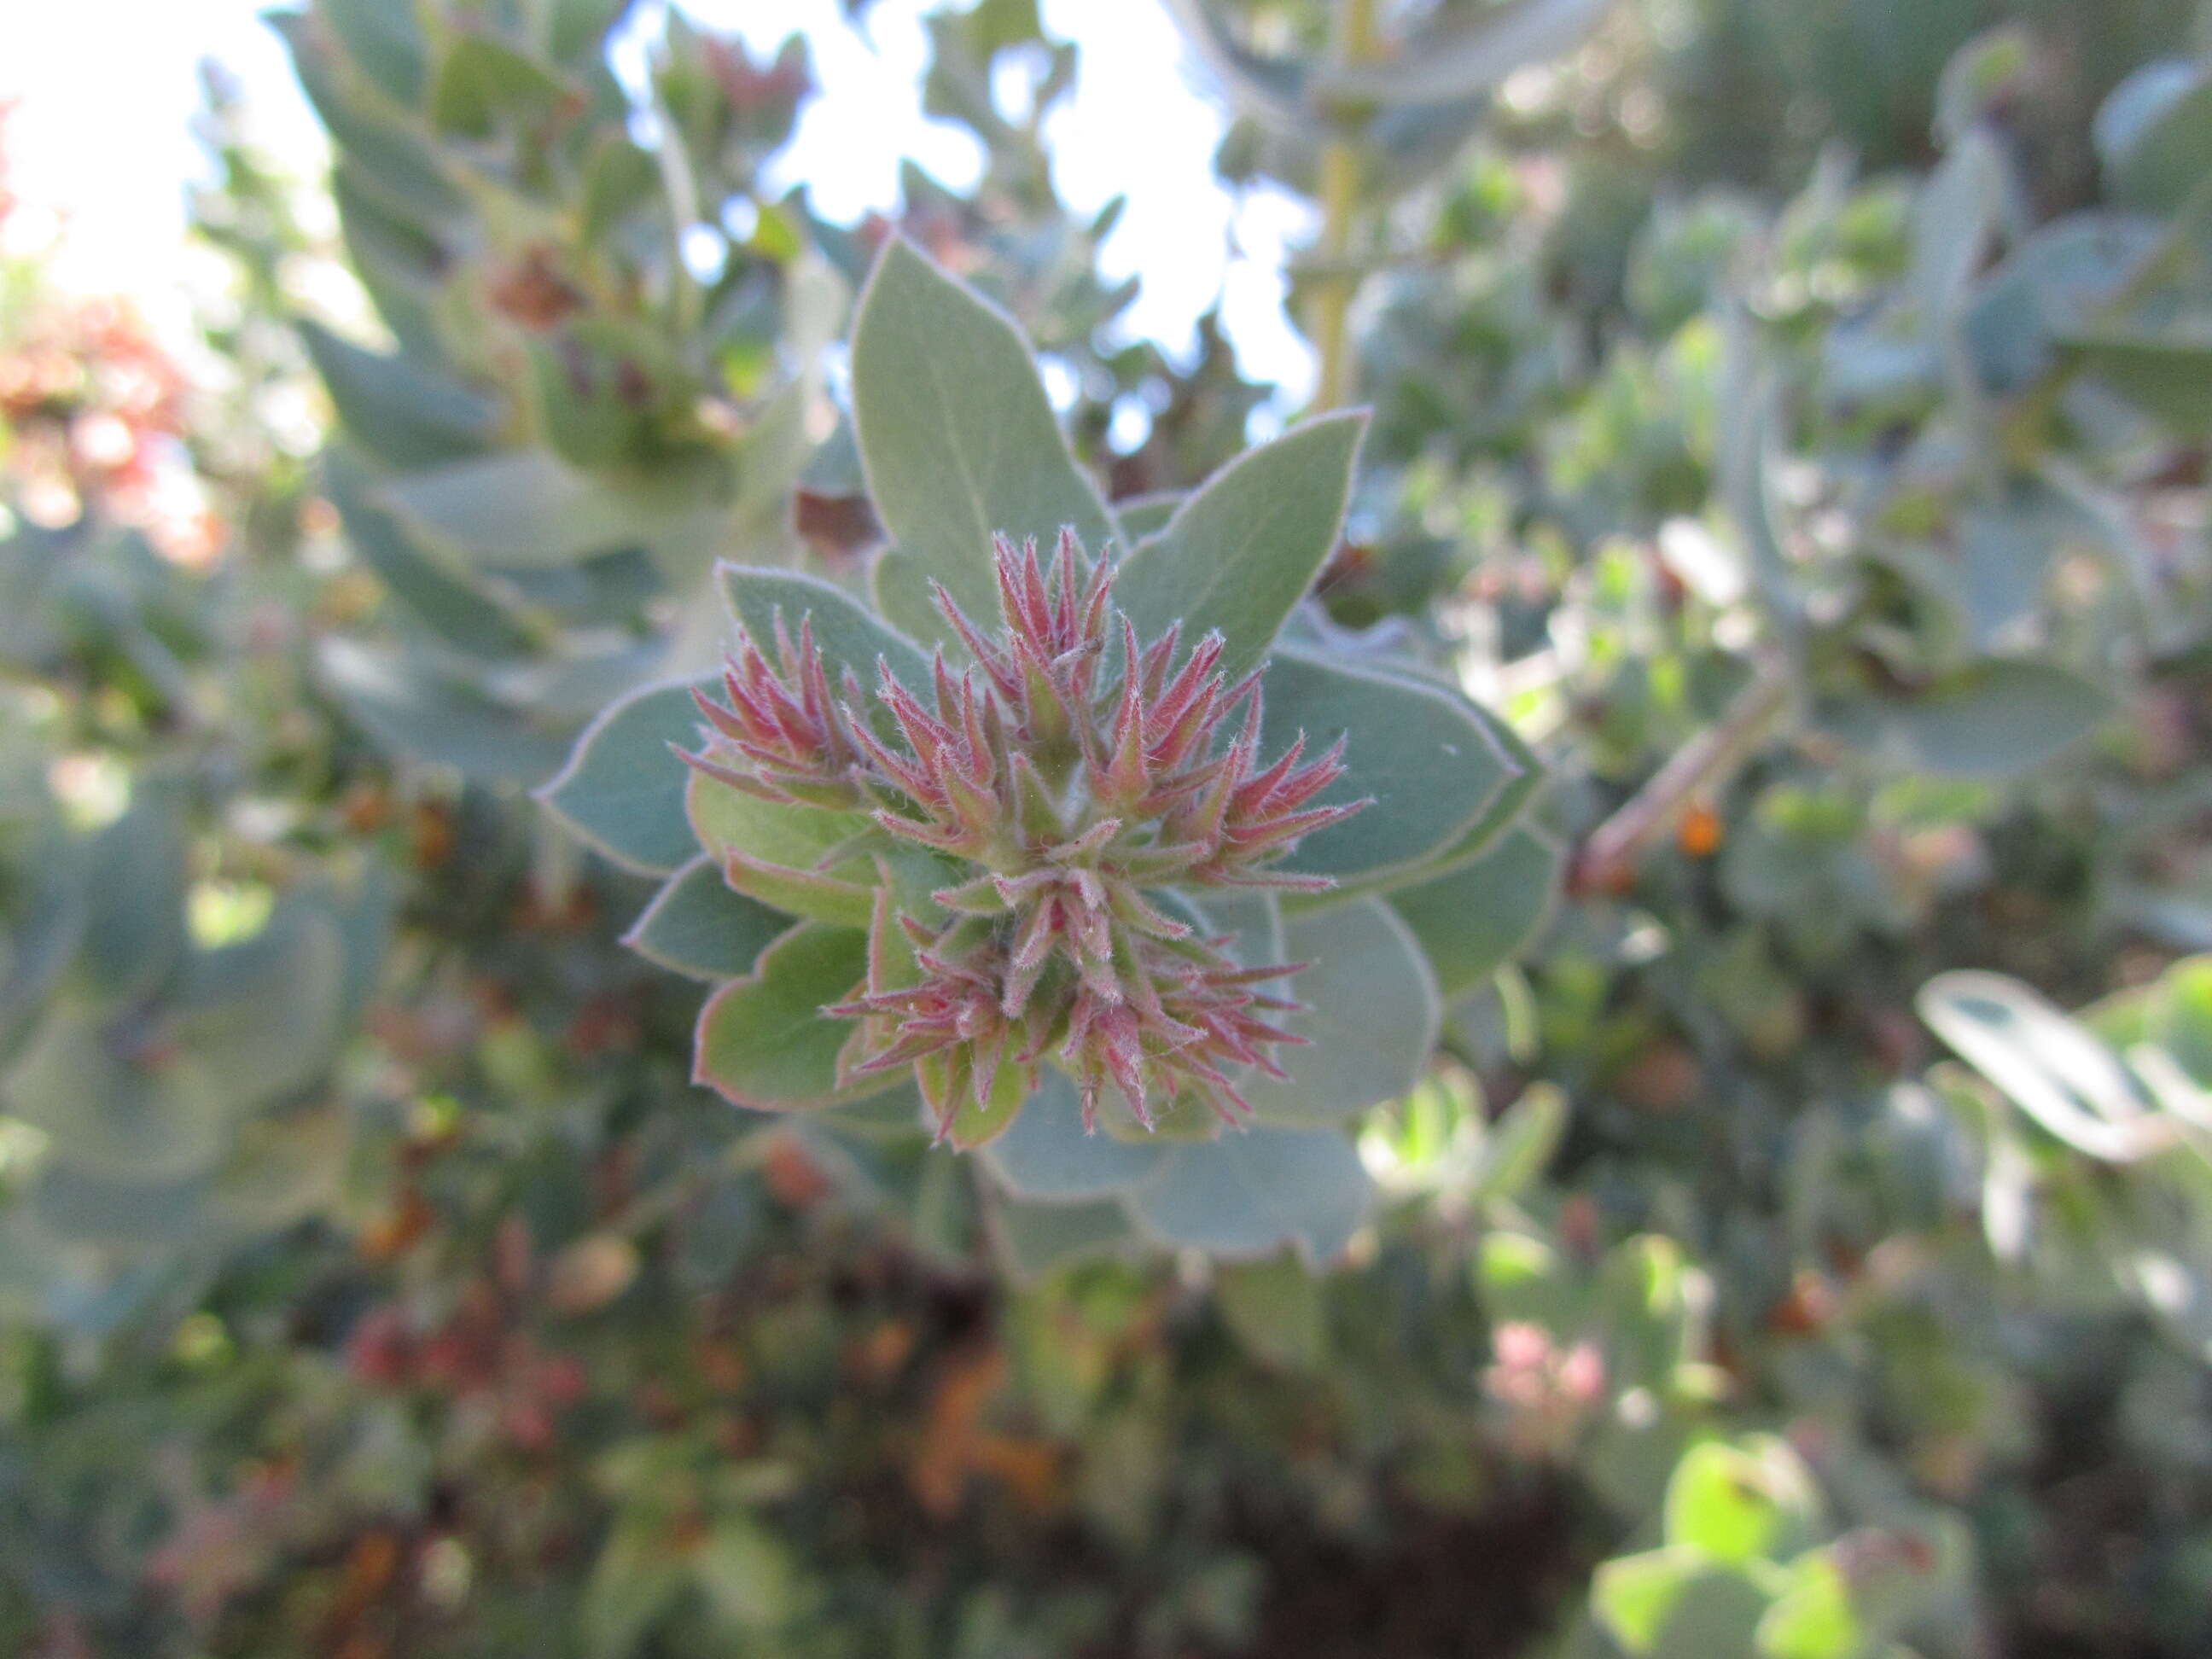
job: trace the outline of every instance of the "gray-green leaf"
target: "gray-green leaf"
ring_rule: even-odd
[[[1389,902],[1412,930],[1434,972],[1439,993],[1448,1001],[1474,991],[1528,944],[1549,917],[1558,890],[1564,852],[1557,841],[1526,825],[1516,827],[1492,848],[1446,875],[1391,892]]]
[[[928,663],[921,650],[847,593],[818,578],[790,572],[724,564],[716,572],[724,596],[734,617],[757,641],[772,642],[778,614],[794,640],[803,621],[811,621],[813,641],[823,659],[833,691],[837,688],[843,670],[849,667],[871,694],[876,686],[876,661],[883,658],[906,685],[918,690],[927,684]]]
[[[1520,771],[1491,732],[1447,688],[1287,648],[1275,654],[1263,681],[1267,741],[1272,755],[1302,729],[1312,753],[1344,735],[1346,775],[1318,799],[1325,803],[1372,797],[1375,806],[1309,836],[1285,863],[1285,868],[1350,880],[1413,870],[1474,830]]]
[[[1119,538],[1118,527],[1091,480],[1077,464],[1054,416],[1027,344],[1012,320],[939,269],[902,239],[886,246],[860,305],[852,347],[852,393],[856,430],[872,498],[894,544],[884,562],[909,564],[912,574],[935,578],[980,622],[997,616],[990,544],[994,532],[1046,541],[1072,526],[1094,555]],[[883,588],[886,616],[925,641],[945,636],[934,613],[912,605],[915,584]]]
[[[1242,1087],[1258,1121],[1283,1127],[1316,1128],[1336,1125],[1372,1104],[1404,1094],[1417,1084],[1432,1054],[1441,1018],[1436,987],[1413,935],[1397,913],[1380,900],[1369,897],[1318,915],[1291,919],[1285,930],[1287,959],[1310,963],[1288,981],[1290,996],[1305,1006],[1284,1018],[1285,1028],[1310,1039],[1306,1045],[1280,1048],[1274,1057],[1290,1075],[1284,1080],[1255,1074]]]
[[[1221,669],[1233,679],[1262,661],[1282,625],[1329,556],[1339,537],[1366,416],[1336,414],[1303,424],[1274,441],[1249,452],[1213,476],[1179,508],[1165,528],[1132,554],[1115,581],[1115,600],[1134,621],[1139,638],[1154,639],[1179,620],[1189,641],[1218,629],[1227,642]]]
[[[1061,1203],[1105,1197],[1131,1188],[1155,1170],[1164,1151],[1158,1144],[1134,1144],[1084,1131],[1074,1086],[1060,1073],[1048,1070],[1010,1127],[983,1147],[979,1156],[1009,1191],[1023,1200]]]
[[[1165,1243],[1232,1257],[1257,1260],[1291,1243],[1311,1265],[1324,1265],[1340,1255],[1367,1214],[1373,1190],[1352,1142],[1334,1130],[1297,1131],[1259,1127],[1205,1142],[1171,1147],[1158,1173],[1128,1198],[1129,1207],[1139,1223]]]
[[[700,852],[686,810],[690,770],[668,747],[672,743],[696,749],[699,740],[700,718],[690,684],[648,687],[611,705],[580,734],[566,767],[538,792],[538,799],[590,845],[619,864],[650,873],[672,874]]]
[[[702,855],[684,867],[662,888],[624,936],[623,943],[650,960],[673,971],[705,981],[736,978],[751,971],[763,951],[794,924],[794,919],[729,888],[714,858]]]
[[[1987,777],[2016,773],[2045,764],[2094,732],[2113,711],[2106,693],[2068,671],[2035,661],[1994,660],[1978,665],[1911,696],[1870,697],[1826,706],[1820,721],[1832,735],[1899,768],[1955,777]]]
[[[809,922],[789,932],[761,955],[751,975],[723,986],[702,1008],[695,1038],[693,1081],[713,1088],[736,1104],[779,1111],[831,1104],[882,1089],[880,1078],[857,1090],[840,1090],[837,1080],[837,1057],[853,1028],[852,1022],[822,1014],[823,1006],[843,1001],[861,984],[866,969],[866,935],[860,931]]]

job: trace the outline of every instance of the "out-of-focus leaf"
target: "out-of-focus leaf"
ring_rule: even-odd
[[[1818,1511],[1818,1496],[1809,1472],[1784,1443],[1768,1436],[1731,1445],[1712,1441],[1693,1448],[1684,1455],[1669,1483],[1664,1505],[1665,1535],[1669,1547],[1692,1548],[1713,1562],[1745,1563],[1790,1554],[1808,1545]]]
[[[1994,396],[2011,396],[2025,389],[2057,364],[2060,340],[2079,331],[2114,296],[2162,238],[2155,222],[2112,214],[2081,214],[2040,228],[1978,285],[1962,324],[1983,384]]]
[[[787,1622],[799,1606],[799,1573],[790,1550],[757,1523],[742,1516],[729,1516],[720,1522],[694,1557],[691,1570],[720,1623],[730,1630],[751,1632],[772,1632]]]
[[[1716,1565],[1709,1557],[1692,1548],[1670,1547],[1610,1560],[1599,1568],[1592,1583],[1591,1605],[1600,1624],[1634,1659],[1751,1659],[1754,1633],[1771,1598],[1741,1569]]]
[[[2136,335],[2105,331],[2069,334],[2062,338],[2066,352],[2081,368],[2184,437],[2201,437],[2212,433],[2212,341],[2201,331],[2192,334]]]
[[[76,970],[89,990],[118,1002],[160,984],[173,971],[185,951],[185,845],[181,800],[176,789],[155,780],[141,779],[130,810],[99,833],[88,849],[82,890],[87,905]]]
[[[1224,1264],[1215,1273],[1215,1297],[1225,1323],[1246,1350],[1265,1364],[1297,1372],[1316,1369],[1324,1358],[1328,1343],[1325,1307],[1320,1283],[1296,1255],[1288,1251],[1264,1261]]]
[[[656,1622],[670,1609],[688,1581],[687,1563],[647,1515],[625,1518],[614,1528],[600,1551],[584,1584],[580,1608],[581,1637],[591,1659],[629,1659]]]
[[[1126,535],[1134,543],[1139,543],[1162,532],[1189,497],[1182,492],[1161,492],[1118,500],[1112,505]]]
[[[504,705],[422,658],[405,659],[335,636],[322,641],[319,661],[325,678],[353,717],[385,748],[404,759],[453,767],[472,781],[527,786],[543,782],[561,766],[570,747],[565,735],[531,713]]]
[[[1200,1249],[1224,1257],[1257,1259],[1291,1243],[1310,1264],[1325,1265],[1339,1256],[1369,1211],[1371,1186],[1349,1139],[1334,1130],[1296,1131],[1257,1127],[1207,1142],[1176,1146],[1169,1152],[1158,1172],[1128,1197],[1129,1208],[1140,1224],[1166,1243]]]
[[[1760,1622],[1756,1634],[1760,1659],[1852,1659],[1863,1650],[1864,1635],[1852,1603],[1850,1583],[1832,1550],[1809,1552],[1788,1565],[1786,1583]]]
[[[9,1112],[52,1135],[55,1160],[101,1183],[155,1185],[187,1181],[204,1175],[221,1160],[241,1106],[224,1084],[221,1060],[177,1049],[165,1030],[150,1017],[117,1017],[71,1000],[51,1007],[11,1066],[0,1077],[0,1100]]]
[[[1433,104],[1468,98],[1499,87],[1516,70],[1564,54],[1598,22],[1611,0],[1520,0],[1509,9],[1443,12],[1437,21],[1407,38],[1388,61],[1375,64],[1330,64],[1316,71],[1312,89],[1322,99],[1337,98],[1389,104]]]
[[[622,487],[572,467],[545,449],[507,450],[385,480],[376,495],[418,538],[441,550],[461,569],[527,569],[571,565],[588,556],[620,549],[645,548],[672,574],[702,568],[720,547],[730,507],[713,498],[711,481],[686,476],[666,483]]]
[[[302,322],[301,334],[349,435],[366,451],[395,467],[428,467],[480,452],[492,437],[496,412],[488,400],[404,356],[385,356],[350,343],[314,322]]]
[[[283,901],[261,932],[247,940],[193,956],[182,975],[173,1003],[176,1039],[202,1059],[240,1105],[262,1103],[303,1086],[328,1065],[337,1045],[346,970],[343,941],[336,914],[318,896],[299,895]]]
[[[413,107],[419,100],[425,79],[426,58],[421,30],[410,13],[379,3],[379,0],[316,0],[313,13],[328,27],[353,64],[387,98],[403,107]]]
[[[612,1232],[599,1232],[576,1240],[561,1250],[548,1266],[546,1290],[547,1304],[557,1313],[579,1316],[598,1310],[616,1300],[635,1280],[642,1264],[637,1248],[629,1239]]]
[[[2204,180],[2204,157],[2212,145],[2212,82],[2197,67],[2180,60],[2166,60],[2141,67],[2111,94],[2095,118],[2094,137],[2105,169],[2108,195],[2117,203],[2147,211],[2169,213],[2178,210]]]
[[[1470,1204],[1509,1202],[1540,1179],[1564,1137],[1571,1110],[1565,1094],[1553,1085],[1534,1084],[1489,1127],[1466,1188]]]
[[[1002,1260],[1018,1279],[1028,1280],[1073,1262],[1129,1252],[1142,1242],[1122,1205],[1104,1200],[1073,1203],[1034,1203],[1004,1197],[992,1206],[989,1228]]]
[[[489,137],[501,125],[540,126],[551,121],[573,103],[581,101],[581,92],[554,68],[488,34],[459,30],[451,33],[434,66],[427,111],[436,125],[446,131],[480,137]]]
[[[2090,1031],[2026,986],[1997,974],[1960,969],[1939,975],[1921,989],[1917,1006],[1932,1030],[2040,1126],[2086,1155],[2114,1163],[2132,1163],[2171,1147],[2177,1139],[2173,1124],[2152,1110],[2118,1058]]]
[[[2068,671],[2041,662],[2006,659],[1980,664],[1908,696],[1866,697],[1824,704],[1817,712],[1820,725],[1841,740],[1899,769],[1960,778],[2002,776],[2046,764],[2093,734],[2114,711],[2106,693]]]
[[[326,458],[326,488],[343,518],[348,544],[373,569],[397,599],[441,642],[484,659],[514,655],[527,648],[528,636],[488,593],[457,576],[416,544],[395,516],[373,503],[374,483],[364,465],[343,448]]]

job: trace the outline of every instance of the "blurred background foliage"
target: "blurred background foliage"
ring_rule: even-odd
[[[2212,1651],[2212,657],[2206,441],[2212,430],[2212,33],[2179,0],[1625,0],[1614,6],[1180,2],[1194,52],[1238,117],[1218,166],[1316,197],[1323,229],[1292,271],[1292,304],[1376,419],[1349,529],[1304,627],[1421,654],[1512,720],[1553,781],[1479,891],[1494,947],[1453,966],[1443,1047],[1421,1086],[1352,1127],[1384,1200],[1338,1268],[1086,1252],[1079,1225],[1030,1238],[954,1162],[896,1128],[741,1116],[686,1081],[697,993],[617,944],[652,889],[568,841],[526,798],[613,693],[707,660],[702,584],[719,553],[850,577],[878,542],[845,416],[837,342],[874,248],[896,228],[1018,316],[1062,380],[1078,453],[1124,501],[1186,489],[1235,453],[1268,400],[1207,324],[1188,362],[1120,335],[1092,220],[1057,199],[1040,118],[1080,68],[1021,0],[937,14],[927,107],[973,130],[990,160],[973,191],[908,171],[897,223],[833,224],[761,180],[811,88],[804,43],[763,59],[673,15],[649,26],[641,77],[607,67],[620,2],[314,5],[278,21],[333,146],[334,243],[210,80],[198,229],[237,273],[189,371],[123,307],[53,292],[29,248],[0,277],[0,1649],[50,1659],[102,1656],[1541,1656],[1865,1659],[2180,1656]],[[361,317],[299,316],[285,270],[342,262],[367,298]],[[1028,68],[1029,107],[1003,106],[1001,60]]]

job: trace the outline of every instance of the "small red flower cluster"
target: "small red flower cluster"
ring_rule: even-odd
[[[1063,532],[1049,570],[1032,544],[994,547],[1001,629],[987,635],[940,587],[937,605],[977,665],[956,674],[939,651],[932,666],[933,709],[881,663],[872,706],[849,671],[835,695],[806,621],[794,641],[778,618],[775,660],[744,637],[723,680],[727,706],[701,697],[710,742],[690,763],[732,788],[785,803],[866,811],[890,848],[903,842],[961,878],[930,890],[927,916],[899,910],[885,867],[866,986],[830,1012],[861,1021],[846,1069],[855,1079],[912,1065],[942,1127],[971,1101],[980,1113],[1015,1107],[1049,1054],[1077,1083],[1088,1126],[1109,1087],[1150,1127],[1155,1097],[1190,1096],[1228,1118],[1244,1107],[1231,1068],[1282,1075],[1269,1050],[1295,1038],[1269,1019],[1296,1006],[1259,988],[1296,970],[1288,964],[1238,964],[1174,889],[1322,889],[1328,880],[1269,868],[1307,834],[1349,816],[1367,803],[1314,804],[1342,772],[1340,745],[1306,761],[1303,735],[1273,763],[1261,765],[1261,699],[1257,674],[1228,684],[1219,635],[1207,635],[1178,664],[1180,626],[1144,647],[1110,599],[1111,565],[1089,562],[1072,533]]]

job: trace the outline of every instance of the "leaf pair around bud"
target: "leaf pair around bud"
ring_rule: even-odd
[[[783,805],[866,811],[880,848],[918,848],[945,878],[923,893],[907,893],[884,858],[871,914],[868,981],[827,1012],[859,1021],[840,1069],[848,1080],[914,1070],[944,1133],[965,1107],[1004,1125],[1049,1060],[1076,1081],[1087,1126],[1109,1092],[1149,1127],[1156,1101],[1184,1096],[1231,1120],[1247,1109],[1236,1078],[1249,1069],[1280,1077],[1273,1050],[1297,1039],[1272,1020],[1297,1006],[1264,989],[1294,967],[1241,964],[1176,907],[1176,894],[1213,888],[1326,889],[1329,878],[1270,869],[1305,835],[1355,814],[1369,803],[1311,804],[1342,772],[1342,744],[1306,761],[1304,735],[1263,766],[1259,674],[1228,683],[1219,635],[1207,635],[1179,660],[1180,626],[1145,644],[1112,601],[1113,568],[1064,531],[1048,568],[1034,544],[996,538],[994,565],[1001,625],[987,632],[939,587],[939,610],[975,665],[957,672],[937,653],[926,701],[881,660],[872,699],[848,669],[836,694],[805,618],[794,636],[777,615],[771,656],[750,633],[742,633],[717,699],[699,694],[706,744],[684,760],[713,782]],[[823,862],[849,861],[862,848],[845,844]]]

